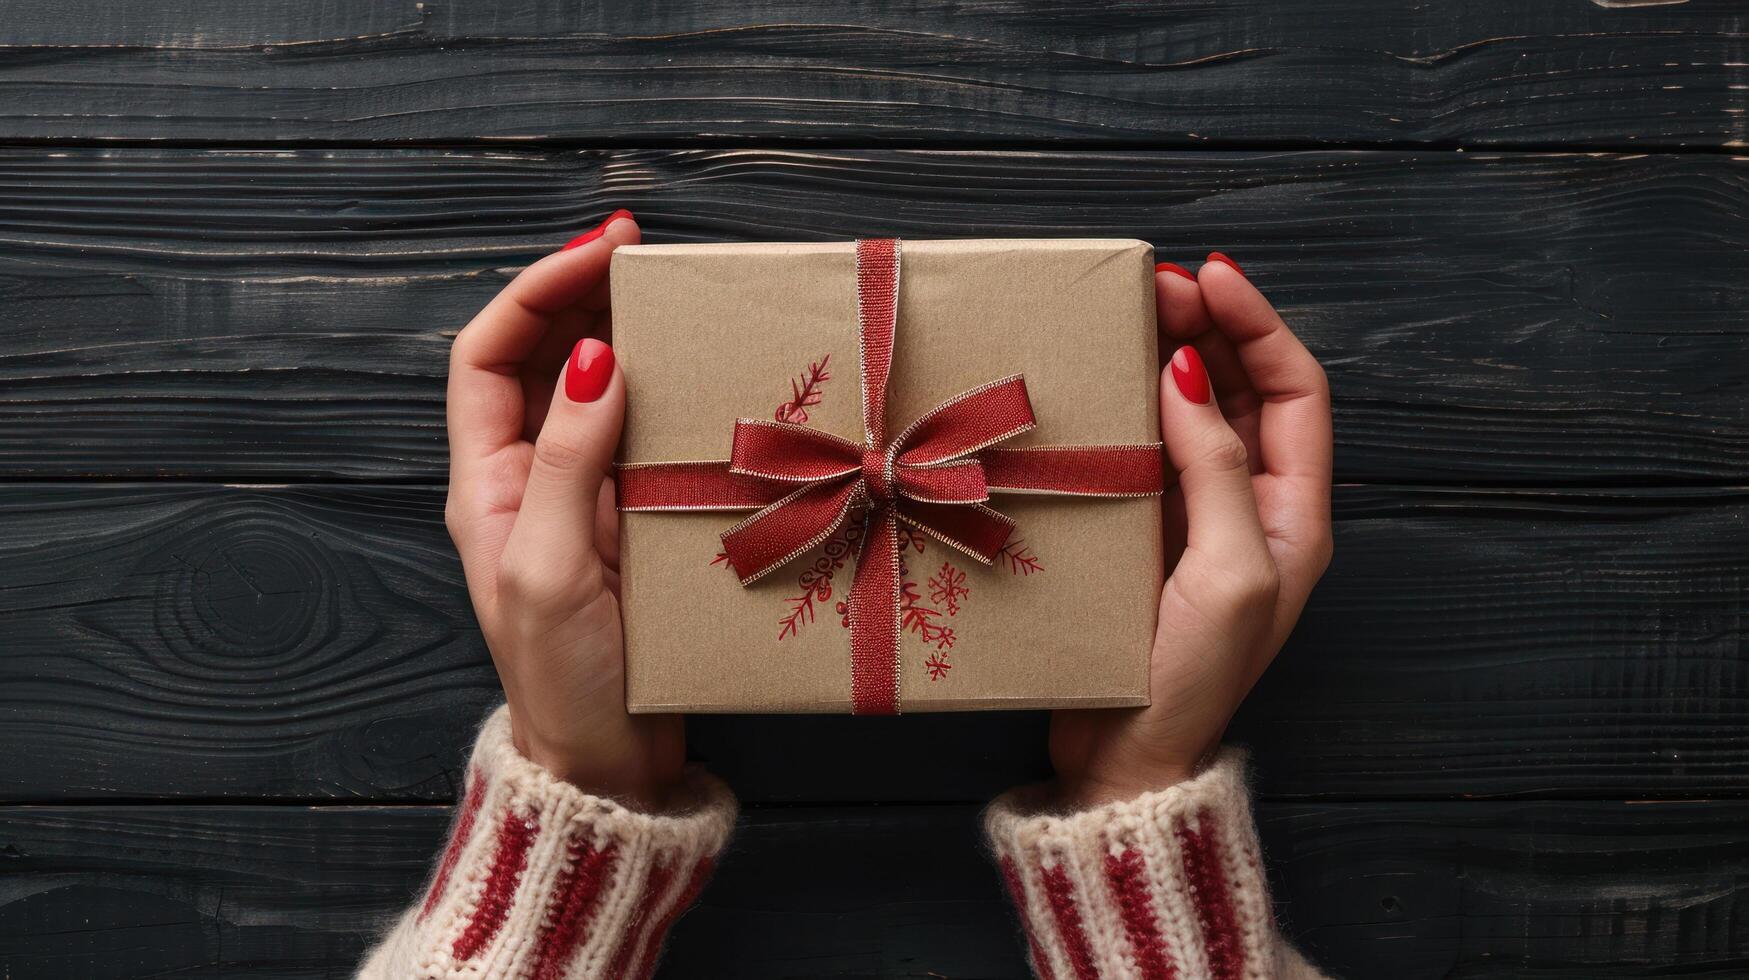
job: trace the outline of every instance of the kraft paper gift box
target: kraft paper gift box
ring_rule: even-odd
[[[1130,240],[909,240],[859,253],[859,243],[642,245],[617,249],[610,266],[615,347],[627,378],[628,408],[621,451],[621,579],[629,709],[634,712],[864,712],[1131,706],[1148,704],[1148,664],[1163,573],[1160,497],[1104,474],[1105,457],[1079,470],[1118,480],[1113,497],[990,489],[986,507],[1012,520],[1012,531],[979,539],[989,563],[907,522],[907,508],[940,515],[951,530],[963,516],[987,531],[993,519],[968,514],[963,503],[923,505],[904,500],[891,481],[1011,480],[996,473],[1041,455],[994,451],[1046,447],[1118,447],[1130,469],[1148,453],[1160,481],[1158,371],[1152,248]],[[992,459],[981,476],[960,465],[906,470],[906,455],[863,454],[860,471],[810,485],[794,472],[785,483],[724,473],[731,456],[775,455],[804,470],[813,449],[854,469],[870,434],[864,412],[864,364],[881,359],[882,294],[894,303],[881,449],[922,416],[959,394],[1018,374],[1037,425],[966,458]],[[762,546],[812,545],[745,586],[749,545],[721,537],[765,503],[791,491],[830,496],[823,514],[848,500],[850,511],[823,541],[793,527]],[[935,418],[976,442],[1019,397],[1010,380]],[[784,424],[826,434],[786,455],[761,441],[797,438]],[[872,599],[859,606],[851,598],[865,551]],[[748,532],[766,534],[771,521],[811,518],[799,507]],[[702,490],[682,463],[710,471]],[[751,500],[735,499],[747,480],[760,487]]]

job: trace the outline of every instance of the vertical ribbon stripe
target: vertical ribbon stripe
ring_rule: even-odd
[[[882,507],[870,516],[857,561],[852,590],[848,600],[851,637],[852,709],[855,714],[896,714],[899,706],[899,673],[900,595],[899,546],[896,517],[891,507]]]
[[[897,239],[865,239],[856,241],[856,279],[862,402],[865,440],[869,447],[886,446],[886,425],[887,389],[895,340],[900,262],[900,245]]]
[[[744,585],[803,555],[853,519],[865,525],[848,603],[851,639],[851,702],[856,714],[890,714],[899,711],[901,621],[898,523],[913,527],[988,564],[1013,533],[1015,522],[984,505],[991,491],[1110,497],[1158,495],[1164,485],[1161,445],[1055,446],[1014,449],[989,448],[1036,426],[1024,379],[1016,375],[979,386],[941,403],[889,441],[886,416],[899,299],[900,245],[896,239],[856,242],[857,316],[864,440],[862,444],[790,423],[745,419],[735,422],[731,459],[724,461],[626,464],[618,470],[617,489],[621,510],[756,510],[755,514],[722,533],[723,551]]]

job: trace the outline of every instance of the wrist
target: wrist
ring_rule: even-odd
[[[1170,760],[1155,759],[1103,769],[1094,769],[1057,773],[1053,794],[1058,804],[1068,809],[1083,810],[1126,801],[1191,780],[1204,773],[1217,758],[1220,746],[1217,742],[1197,756]]]
[[[676,801],[683,775],[683,756],[677,752],[671,765],[657,765],[648,752],[640,751],[640,740],[626,732],[624,738],[597,732],[580,745],[540,738],[518,724],[512,710],[511,742],[518,753],[559,780],[587,794],[612,799],[641,812],[657,812],[670,808]]]
[[[563,782],[587,794],[619,801],[630,808],[644,812],[655,812],[666,809],[673,795],[674,785],[661,782],[641,772],[628,771],[622,767],[595,765],[579,761],[568,753],[518,745],[518,750],[530,761]]]
[[[1065,809],[1085,810],[1133,799],[1194,778],[1199,771],[1187,768],[1158,769],[1143,778],[1104,779],[1088,775],[1060,776],[1055,781],[1052,795],[1056,804]]]

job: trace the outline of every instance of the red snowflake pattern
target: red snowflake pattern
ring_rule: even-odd
[[[932,681],[939,681],[944,678],[953,665],[948,661],[949,654],[944,651],[935,651],[927,658],[924,665]]]
[[[945,561],[936,575],[928,580],[931,601],[943,607],[949,616],[957,615],[959,608],[959,601],[969,595],[969,589],[966,585],[966,574]]]
[[[939,621],[943,614],[941,610],[924,605],[917,583],[904,579],[900,586],[900,603],[902,628],[917,634],[924,643],[932,645],[938,650],[951,649],[957,639],[953,628],[942,625]]]

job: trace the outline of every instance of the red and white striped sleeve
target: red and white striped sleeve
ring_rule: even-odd
[[[1042,812],[1047,803],[1037,788],[1018,789],[999,798],[986,813],[985,825],[1010,895],[1021,916],[1036,976],[1044,980],[1313,980],[1322,976],[1281,939],[1274,920],[1244,779],[1244,754],[1227,749],[1208,770],[1192,780],[1130,800],[1075,813]]]
[[[509,980],[640,980],[650,975],[669,927],[699,894],[734,824],[737,806],[724,784],[699,770],[688,772],[685,808],[665,814],[641,813],[569,785],[523,757],[511,743],[507,710],[500,708],[486,723],[476,744],[453,829],[425,894],[369,956],[358,974],[360,980],[438,980],[494,977]]]

